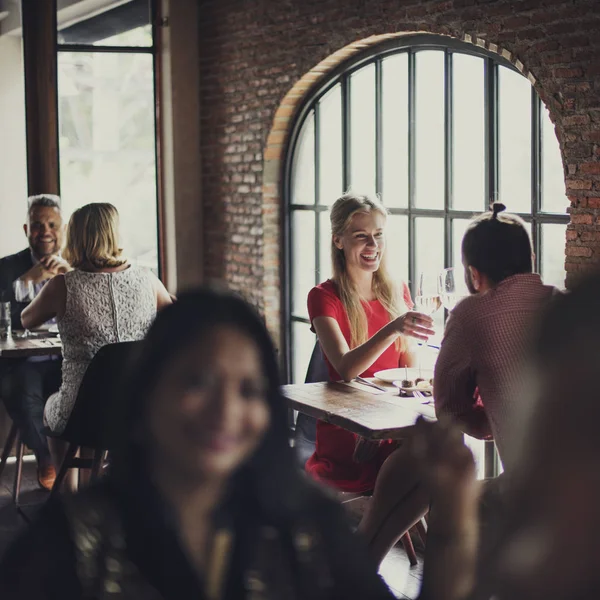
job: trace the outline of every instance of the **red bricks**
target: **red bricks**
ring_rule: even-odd
[[[572,202],[566,266],[570,280],[600,260],[599,238],[591,236],[600,231],[600,114],[600,23],[597,0],[518,0],[427,0],[404,2],[389,0],[292,0],[281,2],[258,0],[203,0],[200,26],[201,132],[206,271],[209,278],[223,278],[264,312],[268,325],[276,337],[280,333],[281,279],[283,172],[289,138],[299,104],[336,66],[361,50],[352,43],[389,33],[388,38],[407,32],[422,31],[483,40],[514,61],[519,60],[534,75],[538,92],[547,103],[557,127],[565,163],[571,165],[567,187]]]

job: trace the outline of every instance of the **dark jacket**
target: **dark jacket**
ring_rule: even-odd
[[[75,496],[47,503],[34,524],[8,550],[0,566],[0,597],[4,600],[35,598],[39,600],[123,599],[132,600],[206,600],[205,587],[180,544],[173,517],[148,481],[137,480],[127,491],[113,485],[109,479]],[[377,574],[377,567],[359,538],[351,533],[340,506],[316,492],[293,518],[274,521],[245,499],[229,505],[215,517],[216,529],[224,526],[234,532],[233,552],[228,561],[222,600],[364,600],[393,600],[392,594]]]
[[[11,301],[12,325],[13,329],[21,329],[21,313],[28,303],[24,303],[16,302],[13,284],[16,280],[33,267],[33,262],[30,249],[26,248],[25,250],[9,256],[0,259],[0,298],[3,302]]]

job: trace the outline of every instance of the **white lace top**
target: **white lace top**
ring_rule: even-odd
[[[45,414],[49,427],[59,433],[63,431],[75,402],[81,381],[89,363],[101,347],[111,343],[138,340],[144,337],[156,315],[156,297],[150,271],[133,266],[125,270],[111,273],[94,273],[77,270],[64,274],[67,291],[65,314],[57,322],[63,346],[62,383],[59,391],[51,396],[46,403]]]

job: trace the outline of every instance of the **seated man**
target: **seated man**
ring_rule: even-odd
[[[51,489],[56,474],[52,465],[46,439],[42,431],[44,406],[47,398],[59,389],[61,378],[61,361],[54,357],[37,357],[26,359],[1,359],[0,364],[0,395],[13,422],[18,426],[22,441],[34,452],[38,463],[38,482],[46,489]],[[15,281],[20,280],[33,283],[36,292],[51,278],[70,269],[69,265],[60,256],[64,228],[58,198],[50,195],[41,195],[30,198],[28,204],[27,223],[23,226],[30,246],[19,253],[0,259],[0,292],[3,300],[11,302],[13,329],[22,329],[20,316],[22,311],[33,298],[15,298]]]
[[[520,434],[518,419],[512,418],[512,410],[524,385],[520,368],[540,311],[556,290],[542,283],[539,275],[533,273],[533,260],[531,242],[524,222],[518,217],[501,213],[506,207],[495,202],[492,211],[475,218],[465,233],[462,244],[462,255],[467,283],[472,294],[457,305],[450,315],[435,368],[434,385],[435,406],[438,417],[451,417],[466,434],[482,439],[495,438],[505,470],[515,461],[510,455]],[[359,527],[377,560],[381,561],[396,542],[429,509],[430,497],[416,469],[411,440],[387,458],[377,478],[373,496]],[[495,489],[502,482],[495,482],[484,491],[482,513],[484,524],[491,522],[498,496]],[[487,532],[481,532],[486,544],[490,538]]]
[[[466,280],[471,296],[461,301],[450,314],[435,369],[434,389],[436,414],[451,416],[466,434],[479,439],[494,439],[505,468],[512,466],[510,453],[517,432],[513,418],[514,403],[518,402],[525,383],[521,369],[532,331],[540,311],[554,293],[554,288],[543,284],[539,275],[533,273],[533,258],[530,238],[525,224],[519,217],[501,213],[506,207],[496,202],[491,212],[483,214],[471,223],[464,236],[462,244],[462,254]]]

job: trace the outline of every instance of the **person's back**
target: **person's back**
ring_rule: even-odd
[[[530,337],[541,311],[553,294],[555,288],[544,285],[538,274],[518,274],[507,278],[484,294],[478,294],[468,297],[455,308],[447,324],[446,339],[453,340],[452,346],[440,354],[436,368],[438,382],[443,378],[444,384],[436,387],[436,405],[446,412],[460,415],[463,401],[473,402],[470,390],[477,386],[489,424],[501,458],[506,463],[515,433],[513,416],[514,406],[525,383],[523,379],[522,362],[530,342]]]
[[[46,408],[46,418],[51,429],[55,431],[62,430],[74,404],[80,384],[87,367],[99,349],[105,345],[113,343],[138,340],[144,337],[155,317],[157,308],[156,296],[151,273],[145,269],[130,265],[126,269],[110,272],[90,272],[78,270],[65,274],[66,304],[64,315],[57,320],[63,346],[63,379],[60,391],[49,399]]]

